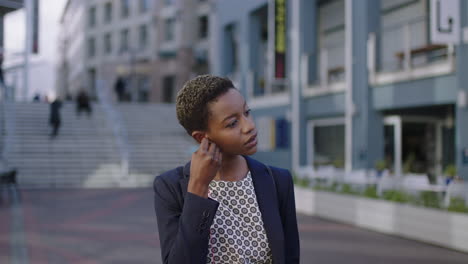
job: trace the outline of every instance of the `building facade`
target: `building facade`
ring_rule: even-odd
[[[155,44],[153,37],[155,30],[153,18],[153,2],[148,0],[131,1],[127,0],[96,0],[84,1],[68,0],[62,18],[62,27],[59,48],[62,58],[59,69],[62,77],[60,90],[62,94],[74,95],[81,89],[85,89],[95,96],[97,91],[97,84],[112,90],[117,78],[121,77],[126,82],[126,97],[132,101],[149,101],[152,63],[154,59]]]
[[[249,106],[253,109],[260,135],[258,158],[270,163],[296,170],[305,166],[332,166],[348,170],[373,169],[377,163],[384,163],[395,174],[415,173],[441,175],[451,166],[456,166],[459,176],[468,179],[468,116],[466,83],[468,76],[464,70],[468,65],[468,2],[458,1],[460,41],[455,43],[434,42],[431,34],[432,1],[421,0],[381,1],[367,0],[300,0],[296,1],[278,0],[234,1],[222,0],[218,2],[216,26],[217,66],[214,73],[231,77],[248,100]]]
[[[128,0],[91,0],[87,1],[69,0],[63,14],[61,38],[59,47],[62,58],[60,68],[62,79],[59,81],[62,93],[73,95],[80,89],[86,89],[95,96],[97,84],[112,90],[117,79],[122,78],[125,84],[127,100],[141,102],[174,102],[176,93],[189,78],[195,75],[208,72],[209,16],[212,1],[184,0],[159,0],[155,1],[145,0],[132,1]]]
[[[156,23],[159,29],[156,36],[157,48],[157,57],[153,71],[155,77],[154,84],[155,87],[160,87],[154,94],[153,101],[169,103],[175,102],[176,95],[186,81],[197,75],[210,72],[210,64],[209,55],[211,22],[215,6],[213,0],[165,0],[163,1],[156,1],[157,5],[155,12]]]

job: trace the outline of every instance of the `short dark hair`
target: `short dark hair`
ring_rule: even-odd
[[[208,127],[208,119],[210,114],[208,104],[231,89],[236,89],[230,79],[209,75],[200,75],[186,82],[181,90],[178,92],[176,102],[176,110],[178,121],[185,129],[190,136],[193,131],[199,130],[202,131],[206,131]]]

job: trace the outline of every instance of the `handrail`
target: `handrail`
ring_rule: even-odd
[[[111,102],[111,98],[110,96],[107,82],[103,80],[97,80],[96,82],[98,102],[107,116],[107,118],[112,125],[113,131],[120,154],[121,158],[121,179],[129,177],[129,168],[130,164],[129,157],[129,153],[128,132],[124,123],[121,115],[114,106]]]
[[[1,126],[4,128],[5,134],[2,138],[1,151],[1,155],[0,159],[4,165],[8,166],[8,161],[7,156],[10,151],[13,144],[13,136],[15,133],[16,128],[15,119],[15,107],[13,103],[8,106],[8,102],[13,102],[12,97],[10,93],[11,92],[8,88],[4,83],[0,81],[1,100],[2,104],[1,118],[2,122]]]

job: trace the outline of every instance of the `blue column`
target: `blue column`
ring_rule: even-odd
[[[352,68],[353,79],[352,83],[353,89],[353,100],[355,107],[355,114],[353,117],[353,130],[352,159],[353,169],[366,169],[373,168],[376,161],[383,158],[383,124],[381,115],[374,108],[372,102],[372,88],[369,84],[368,80],[367,61],[367,41],[370,32],[378,32],[380,23],[380,2],[372,0],[363,0],[359,1],[353,1],[352,19],[353,45],[352,49],[353,59],[353,70]]]
[[[457,104],[456,111],[456,155],[457,171],[459,176],[464,178],[465,181],[468,180],[468,152],[468,128],[468,106],[461,106]],[[459,92],[464,91],[466,96],[468,93],[468,76],[467,72],[468,64],[468,44],[463,44],[457,45],[456,55],[457,71],[458,88]],[[468,26],[468,1],[460,1],[461,8],[460,9],[461,25],[462,29]]]
[[[309,68],[308,76],[302,76],[302,78],[306,78],[309,82],[315,79],[317,68],[317,58],[316,54],[317,46],[317,36],[318,38],[317,30],[318,26],[317,7],[317,0],[301,0],[301,9],[300,16],[301,16],[299,32],[300,40],[300,55],[310,55],[308,68]],[[304,166],[311,161],[307,160],[307,118],[305,110],[305,98],[301,96],[299,111],[300,126],[299,131],[300,136],[299,145],[300,152],[299,157],[299,165]],[[301,82],[299,82],[301,92],[303,87]],[[301,73],[302,75],[302,68]]]

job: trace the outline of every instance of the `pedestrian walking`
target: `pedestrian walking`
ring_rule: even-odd
[[[192,154],[191,161],[183,166],[167,171],[154,179],[155,207],[163,263],[204,263],[275,263],[284,264],[299,263],[299,239],[296,216],[294,192],[292,177],[288,170],[266,165],[250,157],[257,151],[257,130],[250,110],[243,96],[228,79],[204,74],[188,81],[177,95],[176,104],[177,118],[188,134],[198,142],[199,148]]]
[[[50,115],[49,122],[52,127],[52,131],[50,135],[51,138],[55,138],[58,134],[59,129],[61,124],[61,120],[60,109],[62,107],[62,103],[60,99],[56,98],[50,105]]]
[[[92,110],[89,97],[87,93],[83,88],[78,94],[76,98],[76,113],[79,118],[81,112],[84,111],[87,113],[88,117],[90,117],[92,112]]]

